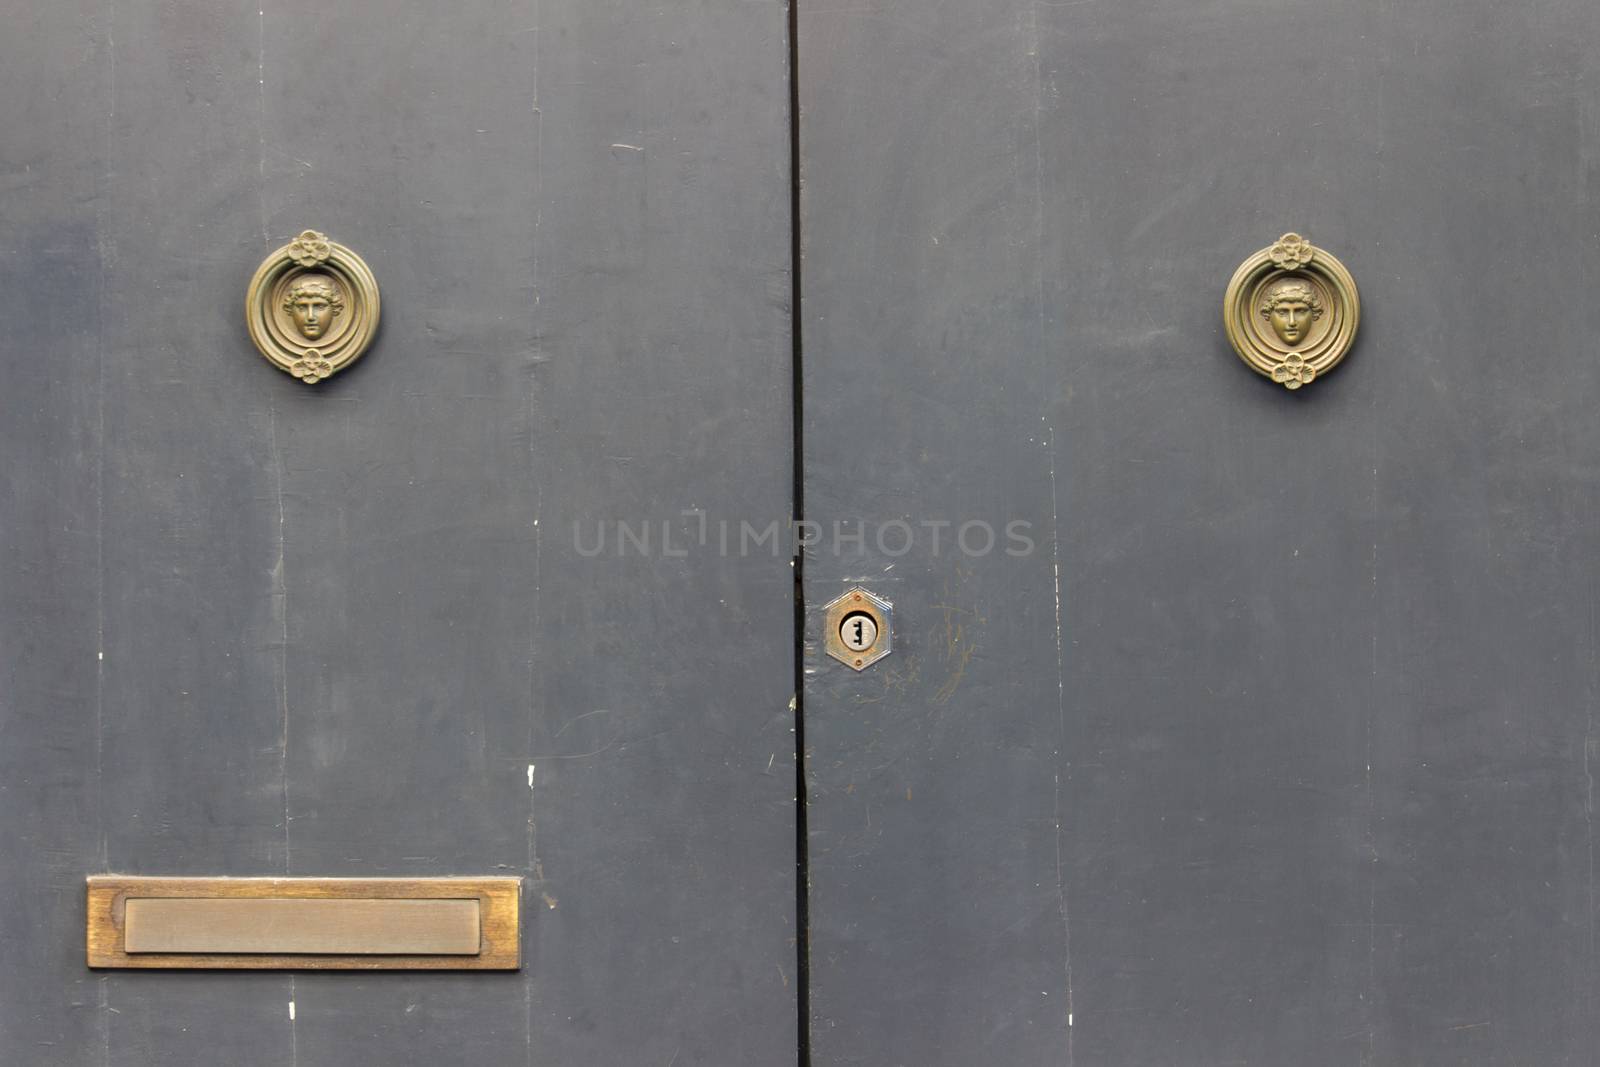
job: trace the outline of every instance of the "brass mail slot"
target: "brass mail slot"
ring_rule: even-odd
[[[128,953],[321,954],[477,955],[480,941],[480,901],[459,899],[167,898],[128,898],[125,902],[124,950]]]
[[[91,967],[143,968],[398,969],[518,969],[520,878],[361,879],[151,878],[94,875],[88,879],[88,962]]]

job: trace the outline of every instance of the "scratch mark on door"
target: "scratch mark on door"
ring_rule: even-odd
[[[108,0],[106,7],[107,93],[107,118],[103,143],[104,160],[102,187],[97,198],[97,247],[100,274],[96,311],[98,320],[96,418],[96,606],[95,799],[98,830],[98,855],[101,872],[109,872],[109,851],[105,820],[104,765],[105,623],[104,519],[106,430],[105,400],[106,307],[109,272],[115,258],[115,247],[109,235],[110,196],[117,93],[114,0]],[[99,1031],[102,1067],[111,1067],[110,1013],[108,975],[98,978]]]
[[[1065,999],[1065,1062],[1070,1067],[1074,1063],[1071,918],[1063,852],[1061,776],[1061,761],[1066,742],[1066,727],[1058,491],[1055,463],[1055,437],[1053,425],[1046,416],[1048,467],[1051,501],[1052,576],[1058,696],[1058,724],[1053,806],[1057,903],[1063,938],[1063,971]],[[1043,253],[1045,216],[1042,144],[1043,75],[1038,0],[1029,8],[1028,56],[1032,59],[1034,87],[1033,157],[1035,194],[1034,245],[1035,255],[1037,344],[1042,352],[1047,327]]]
[[[277,509],[277,557],[272,580],[272,598],[280,627],[277,688],[279,692],[280,714],[280,786],[282,802],[283,848],[283,872],[286,877],[291,874],[290,824],[291,820],[287,754],[290,737],[290,714],[288,692],[288,650],[289,640],[288,599],[286,573],[286,514],[284,498],[285,469],[278,436],[275,404],[269,404],[269,437],[275,475],[275,493]]]
[[[266,110],[264,53],[265,43],[264,21],[265,21],[264,7],[258,10],[258,201],[263,245],[270,244],[266,195],[266,183],[265,166],[266,160],[265,137]]]

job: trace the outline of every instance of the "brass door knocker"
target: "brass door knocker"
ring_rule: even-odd
[[[1244,261],[1228,284],[1224,304],[1225,331],[1235,351],[1253,370],[1294,391],[1324,375],[1343,359],[1353,343],[1359,320],[1359,296],[1351,274],[1337,258],[1290,232]]]
[[[250,335],[257,348],[273,365],[308,384],[315,384],[354,362],[368,349],[378,326],[380,306],[378,286],[367,264],[352,251],[314,230],[305,230],[294,240],[269,255],[256,272],[247,292],[246,315]]]

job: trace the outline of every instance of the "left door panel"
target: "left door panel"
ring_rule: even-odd
[[[441,1063],[785,1063],[795,1052],[792,573],[787,558],[691,544],[697,512],[765,522],[787,516],[792,484],[786,11],[781,5],[673,0],[644,9],[621,0],[471,0],[428,12],[379,4],[66,3],[10,6],[0,52],[0,307],[7,379],[0,405],[0,1063],[64,1065]],[[96,973],[83,965],[84,875],[102,872],[161,875],[524,876],[522,970],[512,974]],[[383,322],[373,349],[348,371],[309,387],[263,362],[244,329],[243,294],[261,257],[311,227],[363,255],[383,292]],[[654,553],[615,537],[617,521],[656,531]]]

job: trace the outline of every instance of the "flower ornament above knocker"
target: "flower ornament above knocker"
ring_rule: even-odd
[[[367,350],[377,330],[380,306],[378,289],[370,268],[354,252],[314,230],[305,230],[262,262],[248,289],[246,305],[247,326],[254,344],[272,364],[306,384],[316,384],[353,363]]]
[[[325,261],[331,253],[331,242],[322,234],[309,229],[304,231],[288,245],[288,255],[301,267],[313,267]]]
[[[1351,274],[1338,259],[1292,231],[1244,261],[1229,282],[1224,299],[1224,324],[1229,341],[1241,359],[1255,371],[1290,390],[1297,390],[1323,376],[1344,358],[1353,343],[1360,315],[1359,295]]]
[[[1310,263],[1314,255],[1315,249],[1298,234],[1290,233],[1282,236],[1269,250],[1269,255],[1274,265],[1280,269],[1291,270],[1303,267]]]

